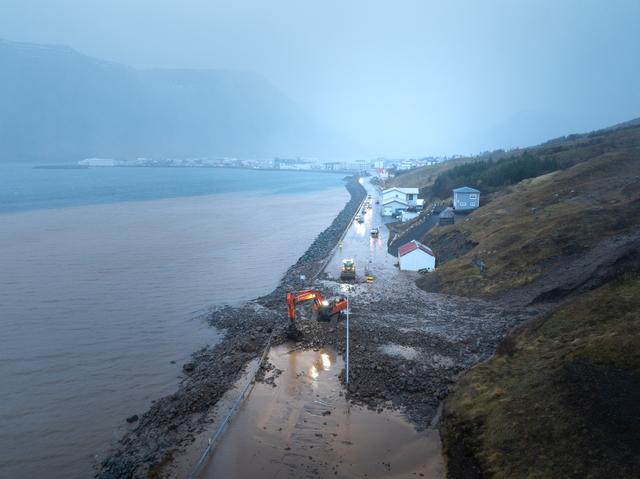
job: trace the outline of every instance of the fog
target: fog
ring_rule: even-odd
[[[607,2],[577,0],[553,1],[379,1],[365,0],[309,2],[293,0],[219,2],[211,0],[0,0],[0,37],[18,41],[63,44],[90,55],[142,68],[228,69],[247,70],[263,76],[312,115],[361,146],[368,155],[395,157],[470,153],[501,147],[523,146],[561,135],[591,130],[640,116],[640,3],[634,0]]]

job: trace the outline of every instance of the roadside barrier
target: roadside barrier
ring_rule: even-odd
[[[207,446],[199,458],[188,477],[191,479],[196,479],[198,478],[211,455],[219,443],[225,431],[232,419],[238,411],[244,401],[248,396],[255,384],[255,378],[265,360],[270,349],[270,346],[274,332],[271,332],[259,361],[255,369],[252,373],[225,417],[220,425],[210,437]]]

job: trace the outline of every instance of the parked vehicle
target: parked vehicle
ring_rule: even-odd
[[[360,214],[356,217],[356,221],[361,224],[364,223],[364,218],[362,214]]]
[[[376,228],[372,228],[370,232],[371,236],[372,237],[377,238],[379,235],[379,228],[375,227]]]

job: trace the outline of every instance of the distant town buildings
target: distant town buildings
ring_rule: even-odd
[[[480,199],[480,191],[476,189],[464,186],[453,190],[453,206],[456,211],[464,212],[473,210],[478,208]]]
[[[87,158],[78,162],[78,164],[82,166],[107,167],[117,166],[117,161],[113,159],[97,158]]]
[[[316,158],[304,158],[300,157],[294,158],[252,159],[240,159],[231,157],[211,158],[202,157],[192,158],[142,158],[120,160],[96,158],[89,158],[79,161],[78,164],[84,166],[110,166],[167,167],[211,167],[257,169],[301,170],[314,171],[333,171],[349,173],[360,173],[368,168],[368,162],[364,161],[355,162],[324,162]]]
[[[231,157],[210,158],[206,157],[184,158],[151,158],[142,157],[134,159],[121,159],[87,158],[77,163],[83,166],[135,166],[158,167],[217,167],[263,169],[325,171],[331,171],[360,174],[365,172],[370,173],[372,172],[383,181],[394,176],[415,168],[438,163],[449,159],[445,157],[427,157],[419,159],[394,159],[378,158],[374,160],[330,161],[312,157],[276,157],[269,159],[242,159]]]
[[[329,161],[331,162],[321,161],[316,158],[281,158],[275,157],[272,163],[273,168],[281,170],[304,170],[327,171],[334,171],[356,173],[360,173],[369,170],[369,163],[366,161],[354,161],[350,162],[342,161]]]
[[[389,175],[389,172],[403,172],[417,168],[437,164],[452,158],[446,157],[424,157],[417,159],[399,159],[377,158],[371,162],[371,167],[378,171],[385,170]]]

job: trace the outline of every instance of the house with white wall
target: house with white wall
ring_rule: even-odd
[[[415,240],[413,240],[401,246],[398,251],[400,270],[407,271],[418,271],[423,270],[432,271],[435,269],[436,259],[435,255],[432,250],[425,245]]]
[[[395,187],[383,190],[381,201],[382,206],[381,211],[382,216],[390,216],[398,209],[404,210],[410,207],[414,207],[417,206],[419,189],[417,188],[402,188]]]

